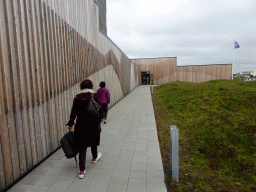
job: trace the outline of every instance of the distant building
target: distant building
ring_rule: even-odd
[[[243,71],[241,75],[239,75],[243,78],[248,78],[249,81],[249,78],[252,78],[253,81],[253,77],[256,76],[256,70],[251,70],[253,71]],[[234,75],[233,77],[235,77]]]
[[[243,71],[241,75],[243,77],[250,77],[252,75],[252,71]],[[254,71],[253,70],[253,72],[254,72]]]
[[[253,71],[243,71],[241,75],[243,77],[250,77],[251,75],[256,76],[256,70],[251,70]]]
[[[256,69],[251,71],[251,75],[256,76]]]
[[[251,75],[251,71],[243,71],[242,74],[244,76],[250,76]]]

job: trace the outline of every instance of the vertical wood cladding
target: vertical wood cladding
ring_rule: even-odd
[[[192,82],[199,83],[212,80],[219,79],[231,79],[232,69],[232,64],[215,64],[211,65],[204,65],[184,66],[177,66],[178,75],[177,80],[182,81]]]
[[[232,64],[225,64],[203,65],[177,66],[177,57],[169,57],[171,58],[165,57],[167,58],[152,58],[132,59],[131,61],[136,64],[139,69],[138,73],[139,83],[141,85],[141,72],[146,71],[150,71],[150,74],[153,74],[153,83],[156,84],[167,83],[173,81],[179,81],[194,82],[199,83],[211,80],[220,79],[231,79],[232,68]]]
[[[138,72],[139,84],[141,84],[141,72],[146,71],[150,71],[150,74],[153,74],[153,83],[156,84],[166,83],[171,81],[175,81],[176,80],[177,64],[177,58],[175,57],[171,57],[169,58],[154,58],[132,59],[131,61],[136,64],[139,69]]]
[[[98,5],[92,0],[79,1],[75,0],[16,0],[10,1],[0,0],[0,190],[3,189],[60,145],[59,140],[67,130],[65,126],[69,118],[74,96],[80,92],[79,87],[80,82],[86,78],[93,80],[95,92],[99,87],[99,83],[104,80],[111,91],[111,102],[109,106],[113,105],[138,85],[138,70],[131,61],[106,35],[106,0],[98,0]],[[99,24],[101,29],[99,32]]]

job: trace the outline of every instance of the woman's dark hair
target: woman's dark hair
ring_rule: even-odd
[[[80,88],[81,90],[86,89],[92,89],[93,88],[93,84],[91,80],[87,79],[86,79],[80,83]]]
[[[103,80],[99,85],[102,89],[103,86],[104,88],[106,84]]]

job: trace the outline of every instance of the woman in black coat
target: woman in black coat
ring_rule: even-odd
[[[95,163],[101,158],[101,153],[97,153],[97,147],[100,143],[100,133],[101,131],[100,122],[92,122],[89,116],[87,108],[88,104],[91,99],[93,94],[94,100],[100,105],[100,109],[101,121],[103,116],[102,108],[98,99],[98,95],[94,93],[93,88],[93,84],[91,80],[87,79],[80,84],[81,93],[77,95],[74,99],[69,122],[67,124],[70,130],[73,126],[75,118],[76,120],[75,129],[74,133],[75,141],[77,143],[79,150],[79,165],[80,169],[79,178],[83,178],[85,173],[85,164],[87,147],[91,147],[91,150],[93,158],[92,162]]]

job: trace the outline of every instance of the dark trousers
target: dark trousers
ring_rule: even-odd
[[[104,118],[106,121],[107,117],[108,107],[108,103],[102,103],[102,106],[104,114]]]
[[[79,152],[79,163],[80,171],[84,171],[85,170],[85,166],[86,156],[87,147],[83,148],[85,149],[80,149]],[[91,149],[92,154],[94,159],[97,158],[97,146],[92,146]]]

